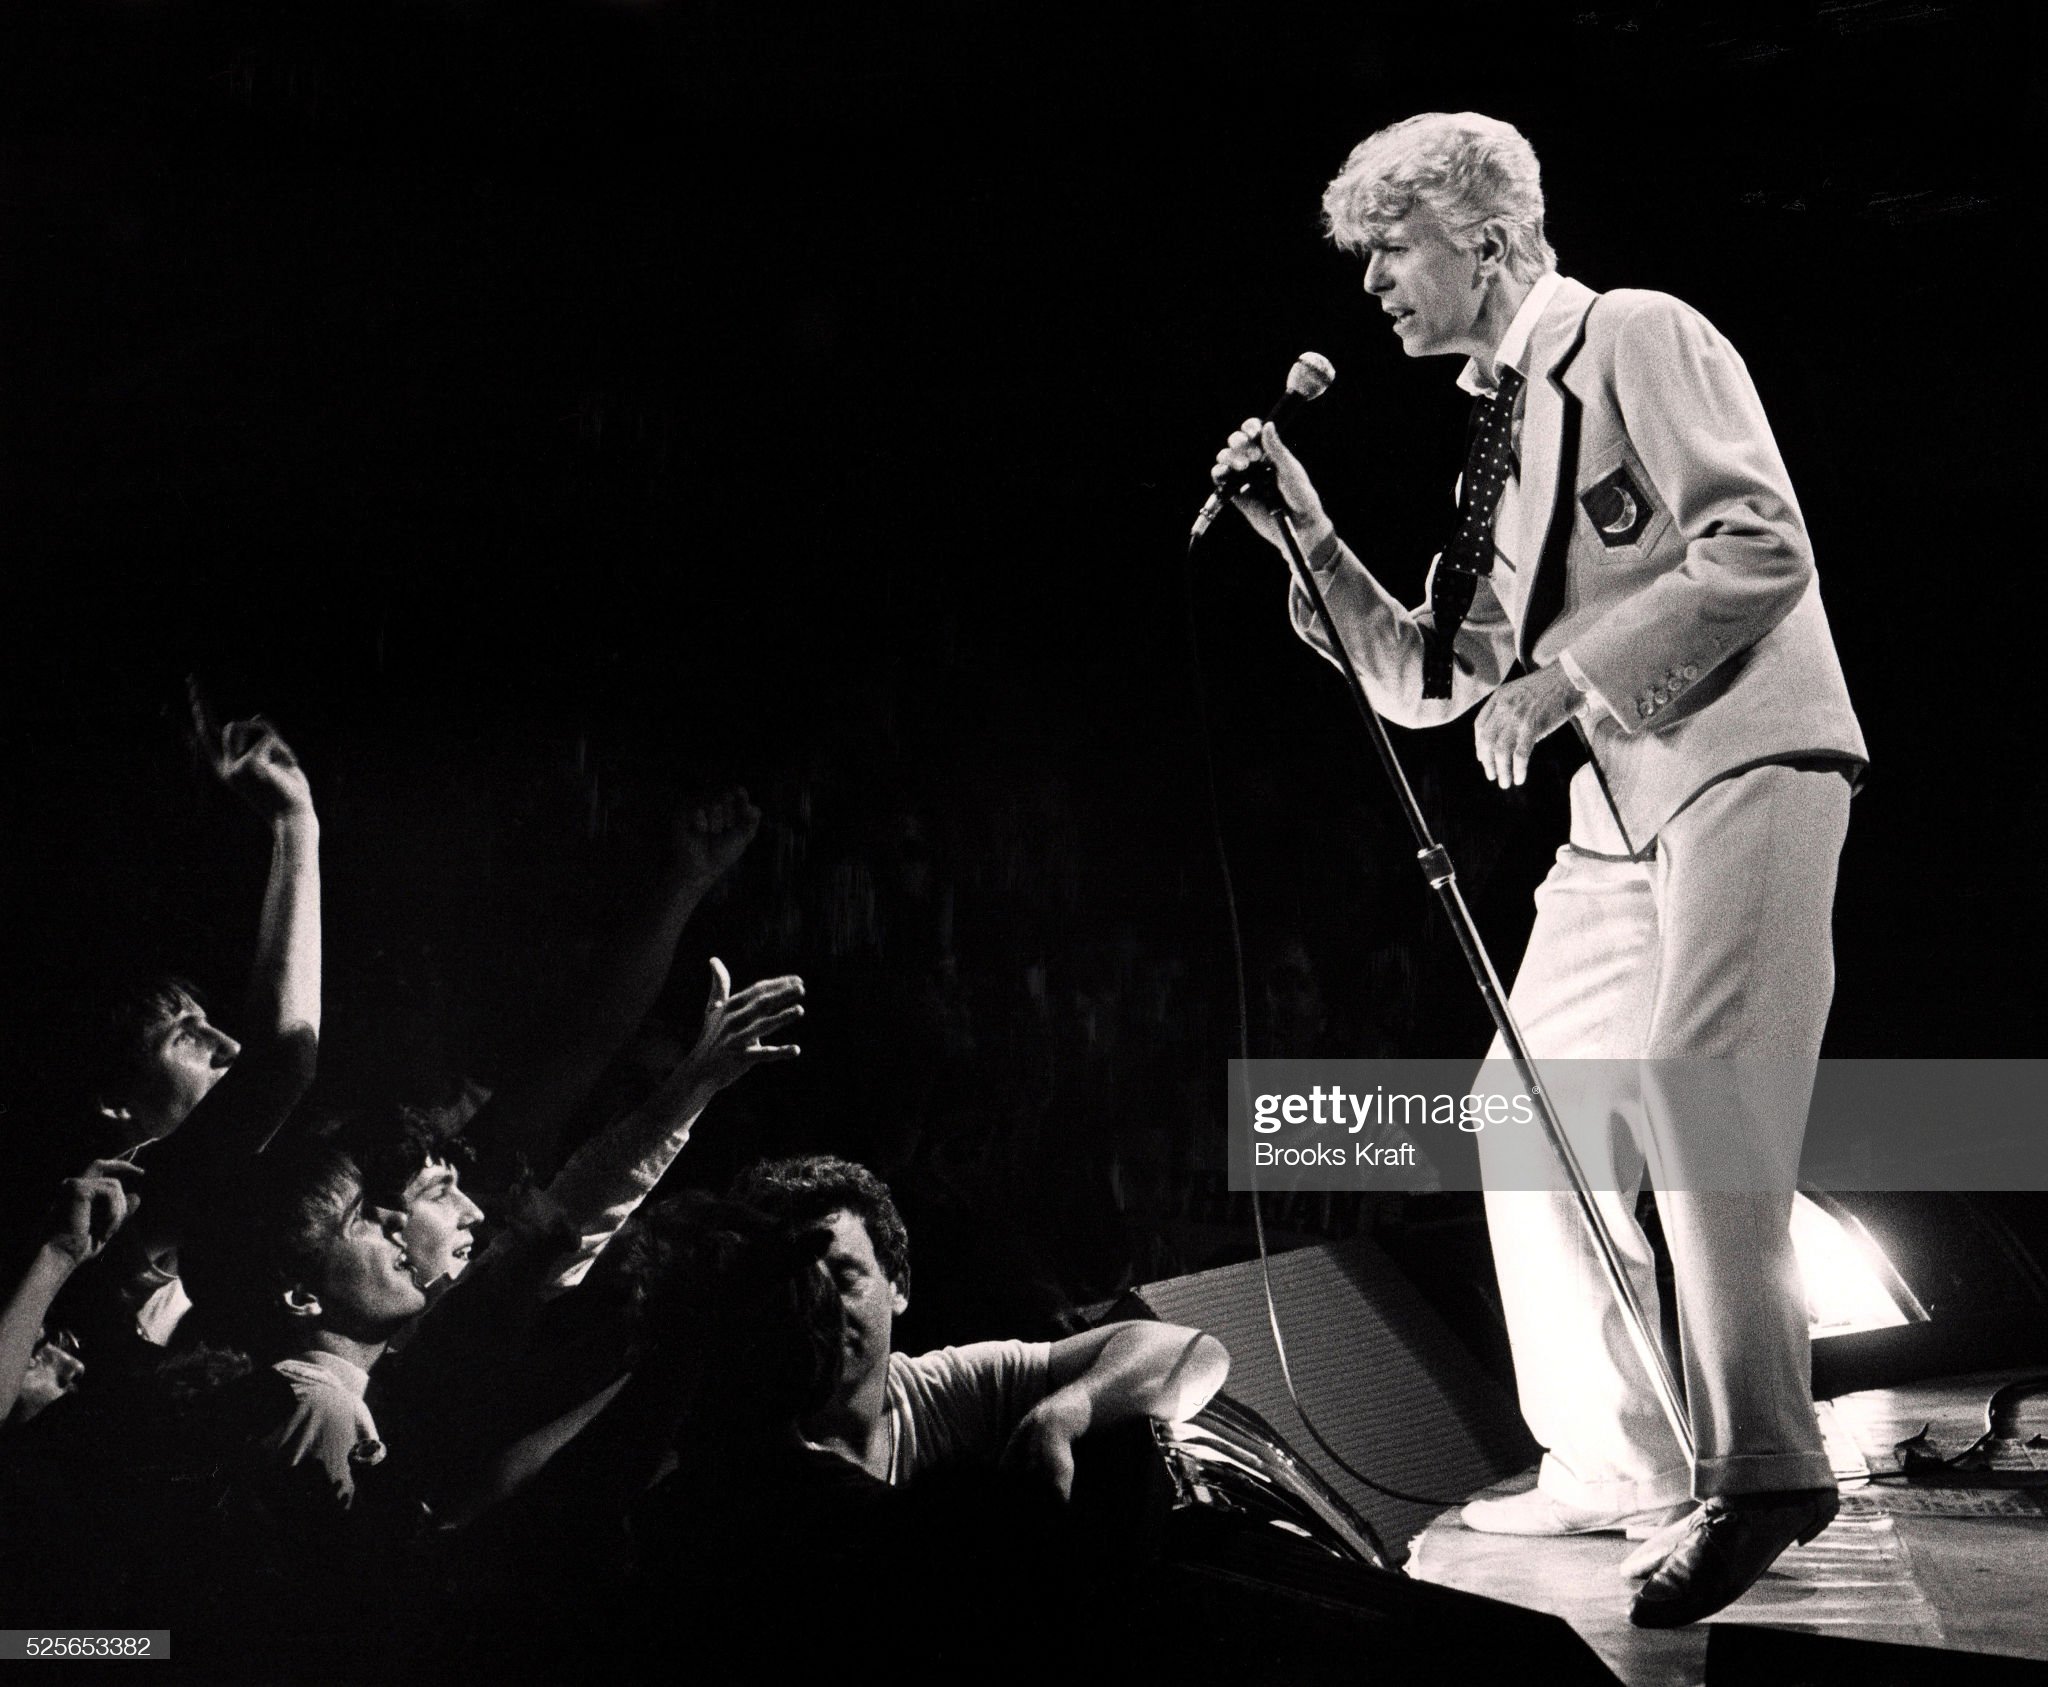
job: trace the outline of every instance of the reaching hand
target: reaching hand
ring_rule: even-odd
[[[201,746],[218,778],[267,821],[314,814],[309,782],[296,757],[273,726],[260,716],[230,723],[214,732],[195,696],[195,721]]]
[[[743,787],[735,787],[707,803],[676,814],[671,831],[676,875],[687,883],[708,888],[741,857],[756,833],[762,816]]]
[[[783,976],[759,981],[733,994],[730,977],[722,962],[714,957],[710,963],[713,981],[699,1038],[677,1073],[706,1100],[759,1065],[795,1058],[800,1051],[796,1044],[778,1045],[766,1040],[802,1018],[804,986],[799,976]]]
[[[55,1225],[44,1246],[69,1260],[75,1266],[96,1257],[119,1228],[140,1207],[141,1197],[129,1193],[114,1175],[123,1172],[143,1176],[143,1169],[123,1159],[94,1160],[82,1175],[65,1179],[54,1211]]]
[[[1330,525],[1306,470],[1283,443],[1277,429],[1252,417],[1230,436],[1210,474],[1219,488],[1247,471],[1270,463],[1273,473],[1262,491],[1257,487],[1232,499],[1235,505],[1258,534],[1284,553],[1285,543],[1279,523],[1282,511],[1291,519],[1305,550],[1312,550]]]

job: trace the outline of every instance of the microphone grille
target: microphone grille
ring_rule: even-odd
[[[1320,397],[1335,379],[1334,367],[1327,358],[1310,350],[1300,355],[1290,370],[1286,382],[1287,391],[1305,401]]]

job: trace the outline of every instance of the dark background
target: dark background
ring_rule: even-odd
[[[1230,523],[1188,573],[1181,544],[1217,443],[1313,345],[1341,377],[1296,433],[1345,533],[1407,595],[1446,527],[1466,408],[1449,362],[1406,363],[1317,224],[1320,187],[1369,130],[1419,109],[1476,107],[1516,122],[1542,155],[1561,267],[1594,286],[1657,286],[1699,305],[1746,354],[1802,497],[1842,658],[1876,761],[1842,862],[1832,1054],[2005,1057],[2035,1052],[2032,992],[2014,988],[2039,917],[2032,555],[2037,429],[2021,417],[2035,359],[2033,45],[2017,10],[1879,0],[1804,5],[1052,8],[995,1],[923,5],[268,3],[49,0],[10,8],[0,81],[6,549],[5,1035],[12,1131],[41,1129],[30,1097],[66,1004],[115,961],[167,961],[231,991],[245,962],[263,864],[256,828],[196,777],[179,743],[184,674],[228,712],[266,711],[303,753],[323,811],[330,939],[324,1085],[351,1099],[499,1071],[544,1031],[647,858],[672,796],[743,779],[770,817],[748,861],[685,944],[671,1011],[687,1021],[713,948],[741,975],[798,968],[813,985],[804,1062],[752,1081],[703,1148],[706,1177],[758,1146],[847,1149],[1013,1237],[1012,1274],[1082,1296],[1210,1258],[1233,993],[1188,629],[1198,626],[1222,819],[1245,923],[1257,1053],[1476,1053],[1486,1028],[1334,673],[1291,637],[1279,563]],[[1567,745],[1512,797],[1481,784],[1465,727],[1398,739],[1505,971],[1561,826]]]

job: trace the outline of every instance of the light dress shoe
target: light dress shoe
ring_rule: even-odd
[[[1727,1606],[1757,1581],[1789,1545],[1810,1542],[1832,1522],[1840,1506],[1833,1487],[1716,1497],[1703,1502],[1687,1521],[1684,1530],[1635,1597],[1629,1613],[1631,1624],[1666,1629],[1692,1623]]]
[[[1634,1527],[1661,1528],[1691,1507],[1689,1501],[1679,1505],[1621,1511],[1573,1506],[1537,1488],[1513,1495],[1473,1500],[1463,1507],[1459,1516],[1467,1527],[1481,1532],[1519,1536],[1548,1537],[1598,1533],[1622,1533]]]

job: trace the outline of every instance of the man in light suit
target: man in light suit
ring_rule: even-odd
[[[1410,356],[1464,355],[1460,385],[1479,397],[1456,527],[1417,609],[1395,601],[1335,532],[1308,477],[1271,427],[1249,420],[1218,455],[1218,483],[1268,461],[1273,475],[1236,505],[1276,547],[1283,505],[1375,708],[1409,727],[1449,722],[1479,703],[1473,738],[1482,773],[1505,788],[1523,781],[1533,745],[1571,722],[1592,754],[1571,785],[1571,834],[1537,896],[1537,917],[1510,1001],[1535,1058],[1645,1062],[1637,1089],[1566,1123],[1652,1327],[1658,1319],[1654,1259],[1633,1210],[1648,1165],[1673,1262],[1693,1460],[1689,1465],[1662,1414],[1569,1196],[1528,1177],[1509,1143],[1481,1136],[1489,1222],[1525,1416],[1546,1453],[1535,1490],[1466,1506],[1465,1522],[1491,1532],[1545,1536],[1670,1522],[1635,1566],[1651,1572],[1630,1612],[1645,1627],[1689,1623],[1737,1598],[1787,1546],[1825,1528],[1838,1503],[1811,1406],[1806,1312],[1788,1232],[1810,1077],[1832,990],[1830,908],[1853,780],[1866,755],[1819,598],[1808,535],[1758,397],[1736,352],[1697,311],[1660,292],[1593,291],[1556,273],[1534,151],[1510,125],[1467,113],[1419,115],[1358,146],[1323,199],[1330,237],[1366,258],[1364,285]],[[1808,1074],[1792,1085],[1677,1081],[1676,1062],[1735,1055]],[[1290,612],[1302,638],[1331,654],[1310,598],[1294,581]]]

